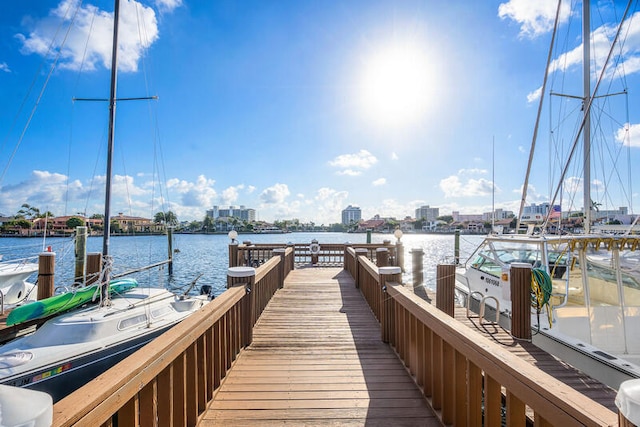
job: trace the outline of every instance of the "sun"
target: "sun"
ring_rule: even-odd
[[[433,75],[426,53],[415,45],[404,44],[391,46],[378,50],[366,61],[361,84],[362,100],[366,114],[372,119],[385,125],[405,125],[419,120],[426,112],[432,100]]]

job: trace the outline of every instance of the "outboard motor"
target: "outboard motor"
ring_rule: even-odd
[[[200,295],[206,295],[210,298],[208,299],[212,299],[214,298],[212,286],[210,285],[204,284],[206,285],[202,285],[200,291]]]

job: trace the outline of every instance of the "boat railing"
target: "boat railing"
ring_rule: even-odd
[[[25,265],[30,264],[37,264],[38,260],[38,256],[33,256],[31,257],[19,258],[8,260],[2,260],[2,264],[5,266],[11,266],[15,268],[13,269],[17,269]]]
[[[386,275],[365,257],[358,257],[356,286],[360,288],[380,322],[382,339],[393,347],[434,409],[438,411],[445,425],[506,425],[554,425],[617,425],[616,414],[493,342],[478,339],[478,335],[460,322],[431,305],[402,284],[400,274]]]
[[[224,292],[195,313],[101,375],[55,404],[53,425],[60,427],[75,425],[141,425],[141,421],[160,420],[174,426],[195,425],[243,348],[251,343],[253,326],[277,289],[283,285],[285,275],[291,270],[284,264],[290,263],[293,251],[289,249],[277,257],[272,258],[254,271],[255,275],[235,282]]]

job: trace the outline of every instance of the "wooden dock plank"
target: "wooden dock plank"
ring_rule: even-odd
[[[310,269],[292,271],[285,283],[285,287],[277,292],[254,329],[252,344],[239,357],[201,421],[199,426],[269,426],[282,425],[331,426],[441,426],[440,422],[392,349],[381,342],[379,325],[348,273],[339,268]]]

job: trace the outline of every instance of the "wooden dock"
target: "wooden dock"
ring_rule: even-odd
[[[379,325],[348,272],[340,268],[309,268],[292,271],[285,281],[284,289],[279,290],[269,304],[254,329],[253,342],[239,357],[201,420],[200,426],[338,425],[395,426],[440,426],[440,422],[401,362],[390,347],[381,341]]]
[[[368,258],[371,253],[344,246],[344,268],[312,266],[294,269],[296,248],[289,247],[269,255],[259,268],[230,267],[228,290],[202,309],[96,379],[54,405],[54,426],[67,427],[78,425],[155,425],[194,426],[256,426],[309,425],[382,426],[491,425],[527,426],[576,425],[607,427],[618,425],[619,419],[611,404],[613,396],[598,383],[576,371],[561,367],[558,360],[495,330],[489,340],[477,334],[492,330],[489,325],[474,329],[474,320],[456,314],[465,326],[401,283],[401,267],[379,267]]]

